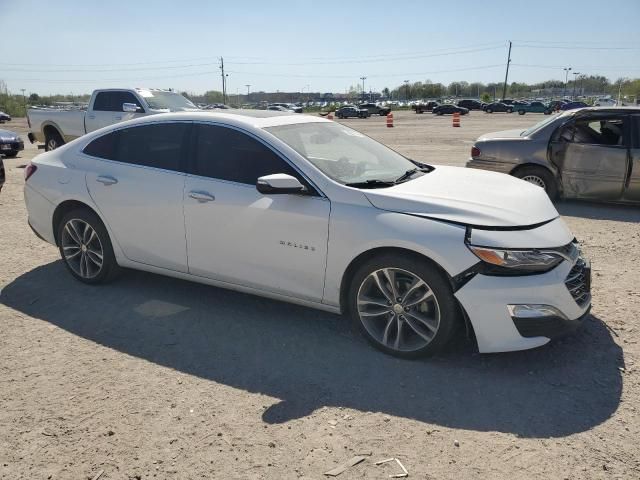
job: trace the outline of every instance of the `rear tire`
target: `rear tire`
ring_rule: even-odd
[[[412,358],[434,354],[442,350],[452,338],[461,320],[461,314],[448,279],[433,264],[416,256],[388,253],[372,259],[361,265],[355,273],[348,290],[348,303],[347,310],[352,320],[358,327],[363,335],[375,348],[397,357]]]
[[[513,109],[512,108],[508,108],[506,111],[506,113],[510,114],[513,113]]]
[[[59,251],[65,265],[71,274],[78,280],[84,283],[92,285],[110,282],[117,277],[121,270],[116,261],[111,242],[106,228],[98,216],[89,209],[82,208],[71,211],[64,215],[57,227],[57,238]]]
[[[518,113],[520,115],[525,115],[525,111],[523,110],[519,110]]]
[[[485,111],[485,112],[490,114],[494,112],[493,111],[491,108],[487,108]]]
[[[61,135],[56,131],[52,131],[54,132],[49,132],[45,133],[45,151],[51,151],[56,149],[65,144],[65,143]]]
[[[552,173],[548,170],[546,168],[534,166],[528,166],[517,170],[512,175],[516,177],[538,186],[544,189],[549,197],[552,201],[556,200],[558,196],[558,187],[557,182]]]

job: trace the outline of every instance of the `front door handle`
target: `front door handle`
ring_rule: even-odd
[[[117,120],[121,120],[122,118],[122,116],[115,116],[114,118]]]
[[[98,176],[96,179],[97,182],[101,183],[106,186],[108,186],[119,183],[118,182],[118,180],[110,176]]]
[[[95,119],[95,115],[89,115],[88,118],[91,119]]]
[[[209,202],[215,200],[214,196],[209,194],[209,193],[197,191],[192,191],[189,193],[189,197],[194,199],[201,203]]]

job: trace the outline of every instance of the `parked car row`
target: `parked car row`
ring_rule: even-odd
[[[12,117],[8,114],[2,111],[0,111],[0,124],[4,123],[5,122],[11,121]]]

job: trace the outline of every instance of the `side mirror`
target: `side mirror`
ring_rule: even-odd
[[[258,178],[256,185],[256,189],[263,194],[291,194],[300,193],[306,191],[306,187],[301,184],[299,180],[292,176],[287,174],[271,174],[273,175],[268,175]]]
[[[135,103],[124,103],[123,102],[122,107],[123,112],[137,112],[139,108]]]

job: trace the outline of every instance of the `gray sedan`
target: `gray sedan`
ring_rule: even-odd
[[[509,174],[543,187],[552,199],[559,197],[635,203],[640,202],[640,108],[634,107],[617,108],[601,107],[568,111],[548,118],[526,130],[513,130],[486,134],[477,139],[471,151],[471,158],[467,163],[467,167],[485,169]]]

